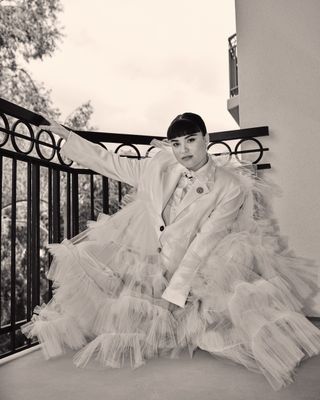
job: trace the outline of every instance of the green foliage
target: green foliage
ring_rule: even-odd
[[[94,111],[90,101],[84,103],[72,112],[66,119],[64,124],[70,128],[76,130],[86,130],[91,131],[95,129],[94,127],[90,125],[90,119],[93,112]]]
[[[52,55],[56,48],[57,42],[62,37],[61,28],[59,25],[58,16],[62,10],[62,6],[60,0],[18,0],[8,2],[0,1],[0,21],[1,19],[0,32],[1,57],[5,59],[5,63],[11,68],[17,64],[18,57],[21,56],[27,61],[31,59],[41,59],[45,56]]]
[[[61,114],[58,108],[54,106],[51,97],[51,91],[45,88],[43,84],[35,82],[27,71],[23,67],[18,67],[11,69],[3,68],[0,64],[0,88],[1,96],[7,100],[40,114],[48,115],[54,118],[58,118]]]
[[[23,64],[33,59],[42,59],[46,56],[51,56],[62,36],[58,21],[58,16],[62,9],[60,0],[30,0],[0,1],[0,90],[1,96],[12,102],[41,114],[57,118],[62,114],[54,105],[50,97],[50,91],[34,80]],[[14,312],[16,321],[25,320],[27,315],[27,226],[28,217],[27,176],[27,162],[18,162],[16,186],[17,196],[16,204],[12,204],[12,159],[3,156],[2,179],[2,192],[1,245],[1,316],[0,327],[10,323],[11,315],[11,270],[12,252],[15,252],[16,273],[15,290],[16,308]],[[48,302],[48,281],[45,275],[48,270],[51,259],[45,246],[49,241],[48,184],[48,168],[40,167],[40,225],[39,229],[40,249],[39,255],[40,269],[40,303]],[[90,211],[91,201],[90,196],[91,190],[89,173],[79,177],[79,219],[80,231],[85,230],[87,221],[92,218]],[[94,130],[90,122],[93,110],[90,100],[79,106],[66,118],[65,125],[76,130]],[[112,214],[119,209],[119,197],[123,197],[131,187],[109,179],[109,213]],[[60,239],[66,238],[65,225],[67,198],[67,174],[60,172]],[[94,204],[94,220],[103,209],[102,177],[95,175],[93,180]],[[0,354],[10,350],[10,334],[2,334],[0,338]],[[12,244],[11,237],[13,225],[12,218],[13,207],[16,207],[16,242]],[[16,337],[18,347],[27,341],[18,331]],[[17,139],[21,148],[26,146],[24,139]]]
[[[0,1],[0,90],[1,96],[8,100],[32,111],[58,119],[62,113],[54,106],[50,96],[50,91],[41,83],[35,81],[26,66],[30,60],[43,58],[52,55],[63,35],[58,19],[62,9],[60,0],[28,0]],[[12,204],[12,162],[10,158],[3,157],[2,180],[2,203],[1,234],[1,326],[10,323],[11,311],[10,307],[11,297],[11,269],[12,251],[15,251],[16,272],[15,293],[16,302],[15,317],[16,321],[26,319],[27,277],[27,196],[26,177],[27,163],[18,161],[18,171],[16,183],[17,195],[16,204]],[[45,245],[49,242],[48,229],[48,168],[40,168],[40,248],[40,302],[48,302],[48,282],[45,275],[48,269],[50,258]],[[76,130],[91,130],[90,119],[94,109],[89,101],[81,105],[66,119],[65,124]],[[80,183],[79,192],[80,220],[88,219],[88,190]],[[64,235],[64,212],[66,208],[66,176],[61,173],[61,205],[60,209],[61,239]],[[10,340],[9,334],[2,334],[0,338],[0,354],[10,349]],[[16,239],[13,245],[11,240],[12,224],[12,210],[16,205]],[[101,195],[102,187],[101,178],[97,182],[94,189],[97,196]],[[25,338],[19,333],[16,340],[18,345],[25,343]],[[102,201],[97,210],[96,214],[102,210]],[[84,230],[84,222],[80,228]],[[8,118],[11,123],[13,118]],[[24,139],[18,139],[19,143]]]
[[[53,117],[57,118],[60,114],[59,110],[53,106],[50,96],[50,91],[46,89],[42,83],[35,82],[30,73],[24,68],[23,64],[33,59],[42,59],[46,56],[51,56],[56,48],[58,41],[62,39],[61,27],[59,26],[58,17],[62,10],[62,6],[60,0],[20,0],[15,1],[0,1],[0,94],[8,100],[39,113],[44,113]]]

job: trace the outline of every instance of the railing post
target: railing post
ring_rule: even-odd
[[[79,194],[78,181],[78,173],[74,172],[72,172],[72,202],[71,206],[72,210],[72,236],[76,236],[79,232],[79,199],[78,192]]]
[[[0,155],[0,239],[2,236],[2,187],[3,169],[3,158],[1,154]],[[2,251],[2,247],[0,242],[0,292],[1,294],[3,289],[2,286],[2,278],[1,269]],[[1,329],[2,313],[2,303],[0,299],[0,327]]]
[[[16,349],[16,333],[15,329],[16,317],[16,199],[17,167],[17,160],[12,158],[12,181],[11,206],[11,294],[10,298],[11,328],[11,342],[12,350]]]
[[[60,212],[60,174],[59,170],[55,169],[52,169],[52,209],[53,213],[52,222],[52,237],[53,243],[59,243],[61,240],[61,235]]]
[[[67,172],[66,193],[66,198],[65,209],[66,215],[64,220],[65,226],[65,231],[64,235],[69,239],[71,238],[71,181],[70,172]]]
[[[32,166],[31,162],[28,162],[27,167],[27,320],[30,321],[32,314],[32,253],[31,249],[32,247],[31,239],[32,235],[32,220],[31,199],[32,195],[31,191],[32,183]]]
[[[94,175],[92,174],[90,174],[90,216],[91,220],[94,220],[95,218],[94,201]]]
[[[103,209],[103,213],[108,214],[109,212],[109,179],[103,176],[102,179],[102,199]]]
[[[31,236],[30,240],[31,244],[30,252],[31,258],[31,266],[32,288],[32,309],[40,303],[40,261],[39,257],[40,249],[40,206],[39,202],[40,196],[40,168],[38,164],[32,164],[31,167]]]

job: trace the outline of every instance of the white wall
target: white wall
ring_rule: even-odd
[[[279,219],[282,233],[289,237],[289,245],[298,255],[315,259],[320,267],[320,109],[320,8],[320,0],[236,0],[236,20],[238,41],[240,104],[240,128],[268,125],[270,129],[270,137],[262,142],[272,150],[265,157],[265,161],[270,161],[273,169],[268,173],[274,181],[280,185],[284,195],[274,203],[276,215]],[[314,307],[313,315],[320,315],[320,300],[319,305]]]

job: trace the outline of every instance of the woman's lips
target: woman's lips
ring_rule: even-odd
[[[182,160],[186,161],[192,158],[192,155],[188,155],[190,156],[186,156],[182,157]]]

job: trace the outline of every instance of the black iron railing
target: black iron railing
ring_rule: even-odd
[[[235,34],[228,38],[229,48],[229,73],[230,93],[230,97],[234,97],[234,96],[238,95],[239,91],[238,82],[238,67],[237,46],[237,35]]]
[[[70,238],[86,228],[86,220],[95,219],[100,212],[113,213],[118,210],[122,196],[128,190],[128,186],[99,175],[92,171],[73,164],[72,161],[63,159],[60,154],[61,139],[57,140],[50,132],[41,131],[36,127],[43,122],[43,117],[0,98],[0,233],[1,237],[0,256],[1,261],[0,270],[1,299],[0,308],[0,358],[37,344],[26,339],[21,333],[20,327],[31,318],[32,311],[35,306],[49,300],[52,294],[51,287],[45,276],[51,262],[51,258],[46,249],[46,243],[59,242],[64,238]],[[261,162],[266,149],[257,138],[268,135],[268,127],[260,127],[241,130],[211,133],[210,137],[209,152],[223,156],[226,162],[241,157],[243,153],[252,154],[258,169],[270,168],[269,164]],[[151,157],[154,150],[150,145],[151,136],[78,131],[79,135],[93,142],[99,143],[113,151],[137,158]],[[244,151],[241,146],[244,142],[253,144],[253,148]]]

